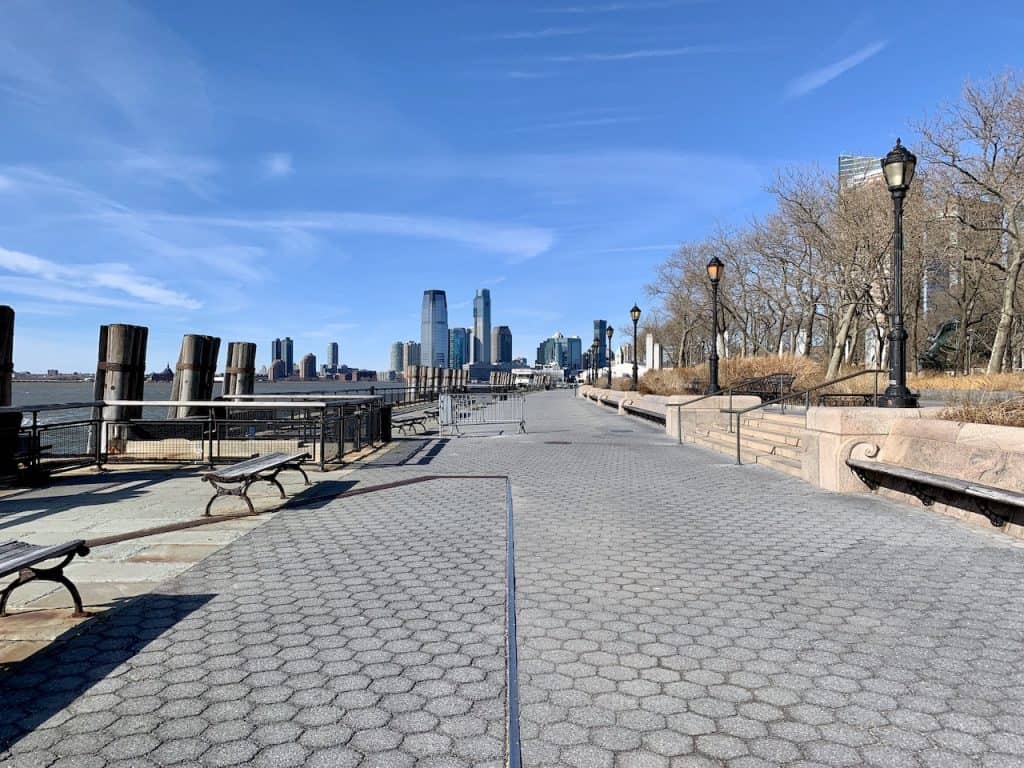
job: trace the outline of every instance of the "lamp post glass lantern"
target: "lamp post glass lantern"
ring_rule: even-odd
[[[630,310],[630,314],[633,324],[633,328],[634,332],[633,336],[632,363],[632,391],[638,391],[638,385],[637,338],[637,330],[638,324],[641,314],[640,308],[635,304]]]
[[[611,342],[614,330],[612,326],[609,325],[606,330],[607,342],[607,348],[606,361],[608,368],[608,373],[607,377],[608,387],[610,390],[612,387],[612,361]]]
[[[906,384],[906,341],[908,337],[903,318],[903,286],[902,282],[903,254],[903,203],[913,178],[916,167],[916,157],[897,139],[896,144],[881,162],[883,173],[893,201],[894,215],[894,225],[892,247],[892,267],[893,283],[891,316],[889,337],[890,347],[890,373],[888,386],[879,403],[885,407],[911,408],[918,406],[917,396],[910,392]]]
[[[719,366],[718,345],[718,286],[724,271],[724,264],[716,255],[707,263],[707,272],[712,288],[712,328],[709,361],[709,381],[706,394],[712,394],[720,390],[718,379]]]

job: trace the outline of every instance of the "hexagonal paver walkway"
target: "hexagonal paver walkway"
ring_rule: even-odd
[[[1024,600],[1018,588],[1024,548],[996,532],[876,498],[829,494],[757,466],[736,467],[719,455],[676,444],[656,429],[554,391],[527,399],[527,434],[408,440],[352,475],[362,487],[430,474],[509,474],[515,502],[519,671],[524,765],[598,768],[810,766],[1024,766]],[[504,600],[505,482],[449,478],[286,510],[153,594],[130,602],[0,681],[0,731],[16,737],[4,764],[29,766],[194,765],[480,766],[504,764],[505,708]]]

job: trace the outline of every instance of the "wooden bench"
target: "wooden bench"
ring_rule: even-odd
[[[254,483],[262,481],[271,483],[278,488],[282,499],[286,498],[284,488],[276,478],[279,473],[286,470],[294,470],[301,473],[306,485],[310,485],[309,478],[301,466],[302,461],[310,458],[310,454],[305,452],[295,453],[274,452],[249,459],[221,469],[202,474],[202,481],[210,483],[217,490],[206,506],[204,516],[210,516],[213,503],[222,496],[238,496],[245,501],[251,513],[255,514],[255,509],[247,493],[250,486]]]
[[[930,506],[936,501],[947,503],[967,498],[987,517],[993,526],[1001,527],[1010,520],[1009,516],[998,511],[1007,508],[1024,510],[1024,494],[971,481],[879,461],[851,458],[845,462],[868,487],[874,490],[881,486],[892,487],[891,481],[897,480],[926,506]]]
[[[17,573],[17,578],[5,587],[0,596],[0,616],[6,616],[6,606],[11,593],[18,587],[33,581],[48,581],[62,585],[70,592],[74,606],[73,616],[80,617],[89,615],[84,611],[80,594],[72,582],[64,575],[63,570],[76,555],[84,556],[90,553],[83,540],[76,540],[59,545],[45,546],[35,545],[15,540],[0,541],[0,578]],[[37,567],[40,563],[58,558],[64,558],[58,565],[49,567]]]
[[[425,433],[427,431],[426,422],[429,418],[427,414],[416,414],[402,415],[392,418],[392,427],[401,431],[403,435],[407,434],[406,429],[412,429],[414,434],[416,434],[416,426],[421,427]]]

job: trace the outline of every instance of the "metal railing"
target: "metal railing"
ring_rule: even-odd
[[[303,450],[311,455],[310,462],[322,469],[343,463],[345,455],[381,441],[387,429],[381,422],[390,410],[379,396],[335,396],[325,399],[303,393],[288,400],[278,398],[184,402],[172,401],[96,401],[49,405],[0,408],[0,458],[11,463],[0,468],[0,474],[37,479],[54,472],[92,465],[149,463],[210,465],[249,458],[259,453]],[[201,415],[174,419],[162,415],[170,405],[200,408]],[[111,412],[141,414],[128,418],[110,416]]]
[[[517,425],[520,432],[525,432],[525,392],[508,392],[502,393],[453,394],[443,396],[439,399],[438,414],[439,434],[443,436],[450,430],[450,434],[460,434],[463,428],[490,425]]]
[[[785,372],[777,372],[763,376],[745,379],[711,393],[707,393],[685,403],[675,403],[667,404],[666,408],[673,407],[677,409],[677,436],[679,444],[683,442],[682,419],[682,413],[680,409],[691,406],[695,403],[715,397],[724,396],[729,396],[729,408],[732,409],[733,397],[735,392],[752,389],[755,385],[777,380],[781,377],[792,375]]]
[[[867,375],[873,375],[873,387],[872,402],[877,408],[879,395],[878,390],[878,374],[888,374],[885,370],[875,369],[864,370],[827,381],[801,391],[791,393],[741,409],[721,409],[721,413],[729,413],[730,429],[735,416],[736,452],[736,463],[742,466],[741,449],[741,426],[742,418],[749,413],[796,399],[803,399],[805,408],[804,417],[806,426],[807,411],[811,406],[812,394],[837,384]]]

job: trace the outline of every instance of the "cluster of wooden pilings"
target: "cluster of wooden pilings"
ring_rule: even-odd
[[[514,383],[512,371],[492,371],[490,374],[489,382],[492,386],[501,387],[511,387]]]
[[[462,391],[468,386],[468,371],[461,369],[454,369],[426,366],[412,365],[407,368],[405,372],[406,381],[416,400],[443,392]]]

